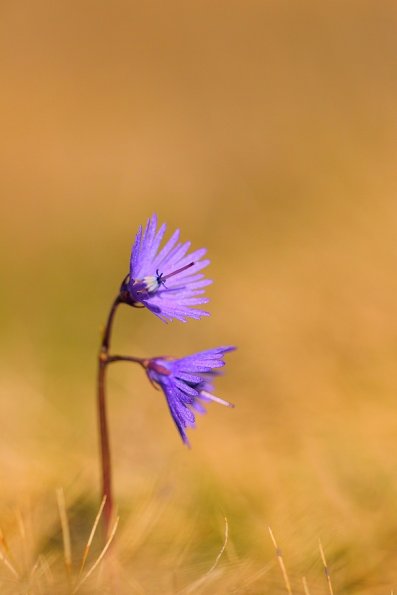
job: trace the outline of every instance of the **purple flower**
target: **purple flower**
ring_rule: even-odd
[[[195,427],[195,412],[206,413],[203,403],[213,401],[229,407],[235,407],[230,403],[212,394],[213,388],[211,380],[220,373],[216,370],[225,365],[223,358],[224,354],[235,349],[234,347],[219,347],[177,359],[165,357],[158,357],[141,361],[146,371],[149,379],[156,387],[160,386],[165,395],[171,415],[185,444],[190,446],[185,430],[190,427]]]
[[[201,296],[204,292],[203,288],[212,282],[199,272],[209,264],[210,260],[201,260],[206,253],[206,249],[200,249],[188,254],[191,243],[187,242],[183,243],[179,242],[179,230],[175,231],[159,252],[160,245],[166,230],[166,224],[161,225],[157,232],[157,217],[154,213],[148,221],[144,232],[139,228],[132,251],[130,263],[130,272],[127,287],[130,299],[134,304],[141,303],[157,316],[166,322],[173,319],[177,319],[185,322],[188,317],[198,319],[209,314],[204,310],[191,308],[208,302],[208,298]]]

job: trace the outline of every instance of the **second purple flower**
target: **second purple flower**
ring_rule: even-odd
[[[227,352],[234,351],[234,347],[228,346],[211,349],[177,359],[166,357],[157,357],[139,361],[144,368],[150,381],[156,386],[160,386],[165,395],[170,412],[184,443],[189,446],[189,441],[186,434],[186,428],[195,427],[195,412],[205,413],[204,403],[214,402],[230,407],[234,407],[234,405],[214,395],[212,381],[219,373],[218,369],[225,365],[224,356]]]

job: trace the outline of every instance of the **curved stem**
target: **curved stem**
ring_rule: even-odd
[[[107,359],[107,363],[110,364],[110,363],[123,361],[128,362],[137,363],[143,366],[144,366],[146,360],[143,358],[141,358],[130,356],[112,355],[114,356],[109,356]]]
[[[114,301],[110,310],[105,328],[103,334],[101,346],[101,352],[104,351],[108,352],[109,351],[111,335],[112,325],[115,313],[118,306],[123,300],[121,295],[118,295]]]
[[[106,402],[106,368],[109,361],[109,351],[113,319],[118,306],[122,301],[120,294],[114,301],[110,310],[102,338],[101,346],[98,358],[97,402],[100,440],[101,458],[102,486],[102,497],[106,496],[104,511],[104,523],[105,539],[109,537],[111,518],[112,520],[113,506],[111,466],[110,446]]]

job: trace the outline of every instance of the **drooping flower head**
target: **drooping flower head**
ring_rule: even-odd
[[[224,354],[235,349],[234,347],[219,347],[177,359],[162,357],[158,357],[142,361],[149,379],[155,386],[160,386],[165,395],[170,412],[184,443],[189,446],[189,442],[185,430],[190,427],[195,427],[195,412],[205,413],[204,404],[212,401],[230,407],[235,407],[230,403],[221,399],[213,394],[212,379],[219,374],[218,368],[225,366],[223,358]]]
[[[159,252],[159,248],[166,230],[165,223],[157,230],[157,218],[155,214],[148,221],[144,232],[140,226],[133,246],[130,263],[130,274],[126,285],[132,302],[142,304],[165,322],[175,319],[185,322],[188,317],[198,319],[209,314],[208,312],[191,307],[209,302],[207,297],[203,297],[204,292],[203,288],[212,282],[199,272],[209,264],[209,259],[201,260],[206,253],[206,249],[200,249],[188,254],[191,242],[182,243],[178,241],[180,233],[177,229]]]

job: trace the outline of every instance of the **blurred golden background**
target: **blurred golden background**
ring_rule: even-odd
[[[190,435],[192,451],[183,448],[161,393],[155,393],[140,369],[121,364],[110,370],[108,387],[115,493],[121,518],[117,536],[122,580],[126,593],[286,593],[286,589],[267,529],[271,525],[281,547],[294,593],[304,593],[303,575],[312,593],[328,593],[317,543],[322,540],[336,593],[390,593],[397,582],[397,384],[396,249],[397,189],[397,8],[395,2],[289,2],[279,1],[181,2],[89,1],[2,1],[0,14],[1,230],[1,370],[0,527],[26,576],[41,552],[55,569],[63,554],[54,488],[64,487],[76,559],[81,553],[99,503],[99,470],[95,399],[96,355],[107,311],[128,268],[130,251],[138,226],[154,212],[196,247],[209,247],[211,316],[199,322],[163,324],[149,312],[121,307],[113,333],[114,352],[144,356],[168,353],[178,356],[223,344],[236,344],[239,351],[227,356],[226,375],[217,382],[217,395],[236,403],[235,411],[213,406]],[[210,569],[224,541],[224,515],[229,523],[229,542],[216,571],[201,584],[194,583]],[[5,567],[0,572],[2,593],[18,592]],[[55,576],[50,593],[67,592]]]

